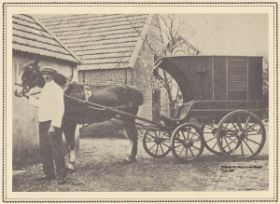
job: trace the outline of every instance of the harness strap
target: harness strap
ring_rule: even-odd
[[[72,80],[72,77],[68,77],[66,82],[63,87],[64,92],[68,89],[70,85],[74,83]]]

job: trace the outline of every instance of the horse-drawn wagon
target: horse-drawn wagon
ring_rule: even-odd
[[[173,119],[162,116],[161,118],[164,124],[160,129],[148,129],[144,136],[144,149],[151,155],[155,157],[160,157],[166,155],[170,150],[177,159],[185,161],[191,161],[197,159],[202,153],[204,146],[211,152],[217,154],[222,154],[231,159],[243,160],[252,158],[260,152],[265,142],[266,134],[264,126],[261,120],[263,108],[262,81],[262,57],[221,56],[185,56],[181,57],[166,57],[162,58],[157,61],[153,72],[157,75],[157,69],[161,68],[173,77],[181,90],[183,97],[183,104],[180,108],[178,118]]]
[[[261,118],[263,107],[262,82],[262,57],[221,56],[184,56],[180,57],[162,57],[156,63],[154,69],[155,76],[159,68],[169,73],[176,81],[183,95],[183,103],[179,109],[178,118],[169,118],[162,116],[160,123],[137,116],[138,108],[142,103],[143,99],[138,91],[126,85],[118,85],[97,91],[92,90],[91,97],[85,101],[84,85],[68,84],[64,76],[61,84],[65,87],[65,96],[66,104],[64,122],[64,131],[73,149],[74,132],[77,123],[94,122],[112,118],[117,116],[124,121],[126,130],[129,138],[132,142],[132,147],[129,161],[134,163],[137,152],[137,136],[136,125],[144,128],[143,145],[146,152],[153,157],[163,157],[171,151],[175,158],[187,162],[195,160],[202,154],[204,147],[216,154],[224,154],[228,159],[239,160],[251,159],[261,151],[265,143],[266,133]],[[38,62],[32,62],[25,67],[22,77],[21,91],[14,92],[18,96],[24,96],[32,88],[39,85],[42,78],[38,69]]]

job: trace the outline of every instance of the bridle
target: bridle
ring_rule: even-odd
[[[26,94],[29,93],[30,90],[38,84],[41,79],[39,79],[41,78],[37,76],[31,83],[27,83],[23,81],[20,85],[20,83],[15,83],[16,86],[22,87],[21,93],[22,95],[23,96],[27,98],[28,98],[30,97]],[[20,75],[21,80],[23,75],[26,71],[27,71],[28,67],[25,67],[25,68]],[[38,93],[31,93],[33,94],[29,94],[29,95],[33,95]],[[30,71],[33,72],[33,70]],[[31,76],[30,78],[32,78]]]

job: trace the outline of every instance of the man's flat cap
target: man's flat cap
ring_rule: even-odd
[[[54,68],[49,66],[46,66],[42,67],[38,70],[43,73],[44,72],[46,72],[56,74],[58,71]]]

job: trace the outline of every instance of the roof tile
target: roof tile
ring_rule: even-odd
[[[80,61],[70,52],[58,41],[41,25],[29,15],[17,14],[19,15],[13,15],[13,49],[18,51],[30,53],[56,58],[62,60],[68,61],[76,64]]]
[[[146,14],[121,14],[99,15],[88,14],[86,15],[46,15],[42,16],[38,15],[34,16],[53,33],[57,36],[60,41],[64,44],[82,60],[82,62],[79,66],[80,69],[101,69],[124,68],[128,67],[137,43],[142,38],[141,33],[145,24],[150,16]]]
[[[40,46],[40,48],[35,47],[31,47],[28,45],[22,44],[18,44],[13,42],[13,49],[19,51],[29,53],[36,54],[40,54],[42,56],[47,56],[49,57],[53,55],[53,51],[47,50],[48,49],[43,50]],[[67,61],[71,61],[74,59],[70,56],[65,56],[65,54],[62,54],[57,52],[56,54],[56,58],[58,59],[62,59]]]

